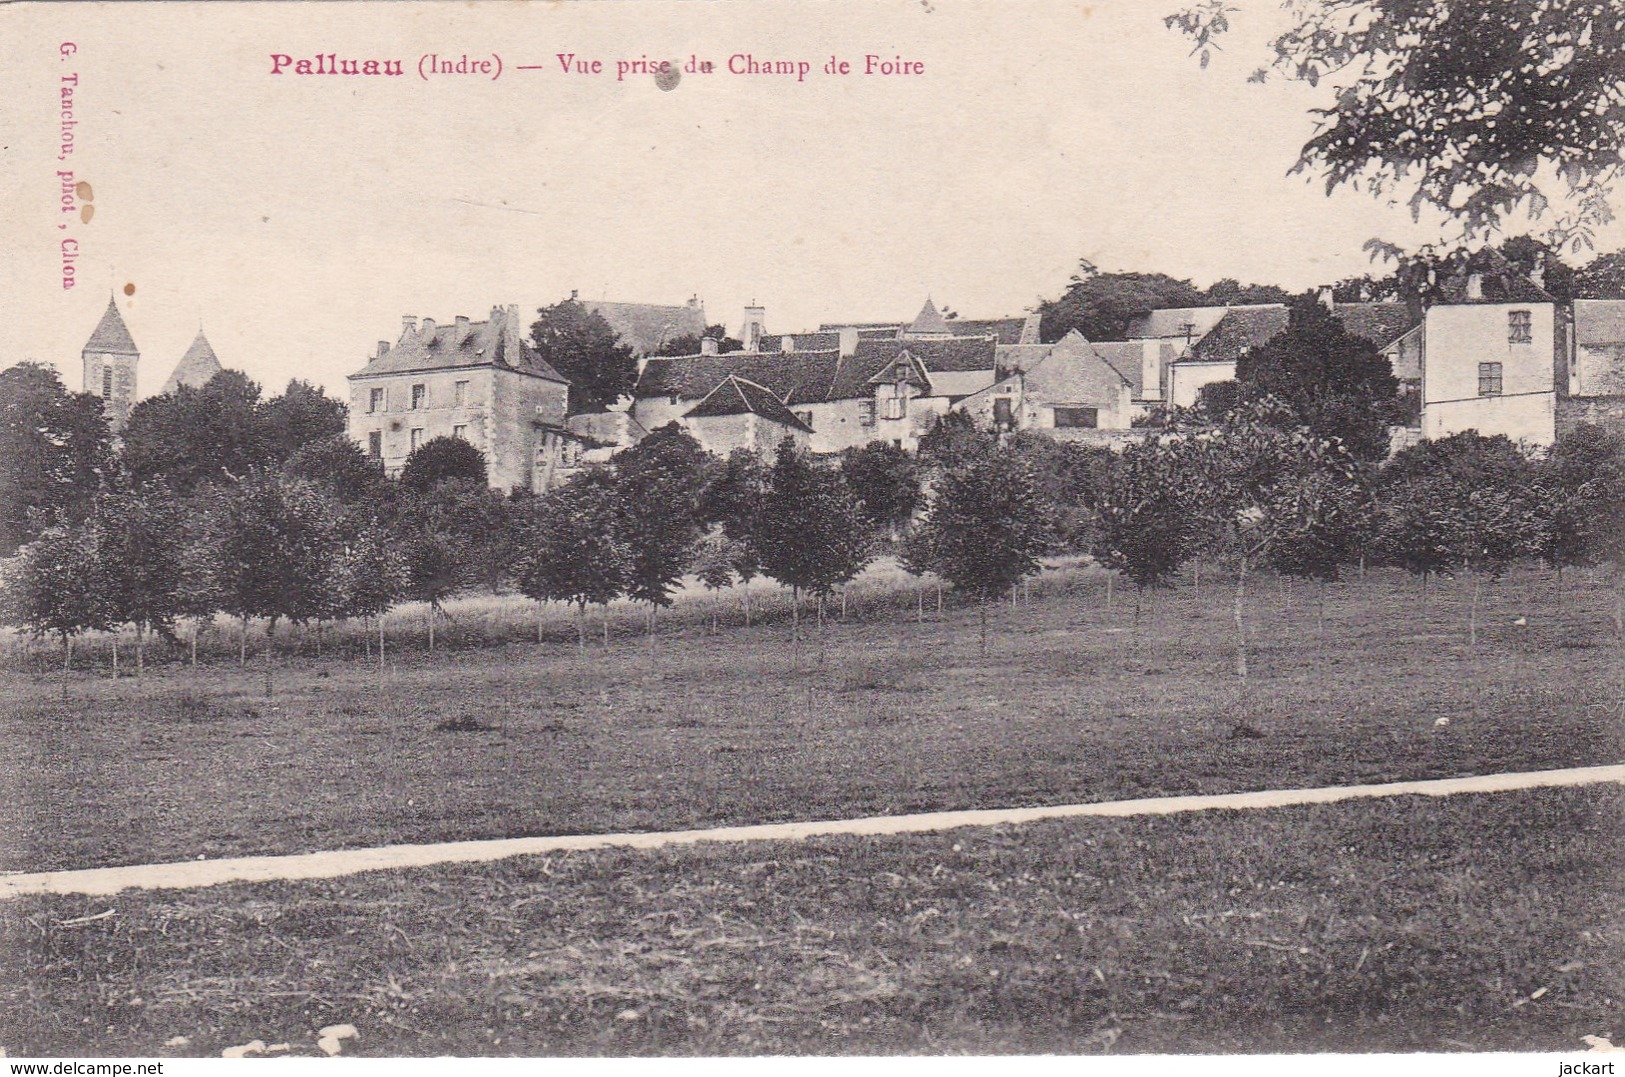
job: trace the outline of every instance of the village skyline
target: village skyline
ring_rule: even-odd
[[[271,388],[300,377],[335,392],[404,313],[447,320],[515,302],[528,311],[566,297],[678,305],[697,294],[710,320],[735,328],[745,305],[764,304],[772,331],[802,331],[826,322],[908,319],[926,296],[968,318],[1012,317],[1061,292],[1081,257],[1108,270],[1162,272],[1206,285],[1224,277],[1300,290],[1382,268],[1360,246],[1375,235],[1412,247],[1449,238],[1441,222],[1347,189],[1327,196],[1316,176],[1289,176],[1319,93],[1305,86],[1247,83],[1278,15],[1268,6],[1237,21],[1235,37],[1204,71],[1158,5],[1118,2],[1079,11],[1038,3],[986,11],[964,4],[892,5],[830,20],[813,4],[776,9],[771,20],[750,6],[639,5],[630,10],[426,9],[409,23],[386,22],[365,9],[320,9],[296,31],[271,13],[244,9],[197,29],[187,56],[133,65],[120,42],[173,34],[185,15],[171,7],[120,9],[73,34],[81,116],[76,173],[94,188],[95,219],[83,225],[75,288],[61,289],[54,206],[56,128],[20,122],[13,144],[28,167],[7,170],[20,204],[42,207],[3,226],[19,257],[0,269],[0,305],[19,329],[3,362],[50,362],[75,385],[75,356],[111,293],[154,367],[175,363],[202,327],[223,360]],[[760,84],[692,77],[664,92],[650,78],[573,83],[551,71],[493,82],[365,86],[272,82],[270,54],[451,52],[447,38],[487,42],[514,64],[568,51],[612,58],[637,39],[639,52],[839,55],[864,50],[920,55],[929,73],[915,80]],[[31,85],[63,66],[54,49],[5,45],[13,75]],[[44,11],[23,14],[47,39],[64,33]],[[1625,245],[1625,225],[1598,233],[1599,250]],[[163,379],[142,369],[143,395]]]

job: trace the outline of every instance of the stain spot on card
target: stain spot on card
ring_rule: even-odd
[[[136,291],[135,283],[131,282],[125,284],[123,288],[123,293],[127,296],[133,296]]]
[[[75,186],[75,192],[78,198],[82,201],[92,201],[94,196],[91,184],[87,181],[80,181]]]
[[[654,77],[657,87],[663,91],[670,91],[676,88],[681,79],[681,73],[676,63],[672,63],[662,70],[656,72]]]
[[[95,205],[87,204],[81,207],[80,214],[82,223],[89,223],[92,219],[95,213]]]

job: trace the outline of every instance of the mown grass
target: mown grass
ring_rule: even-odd
[[[607,851],[362,875],[322,882],[234,885],[189,892],[127,893],[114,898],[38,897],[0,903],[0,1045],[14,1056],[215,1054],[255,1038],[310,1055],[317,1028],[347,1022],[361,1031],[345,1052],[370,1055],[531,1055],[999,1053],[1582,1050],[1582,1035],[1622,1036],[1625,876],[1619,869],[1625,790],[1599,787],[1117,820],[1092,819],[904,837],[688,847],[655,852]]]
[[[1255,610],[1254,680],[1244,695],[1231,675],[1228,591],[1209,582],[1155,597],[1136,626],[1124,594],[1108,609],[1100,577],[1073,569],[1051,575],[1026,604],[997,610],[990,656],[979,656],[975,609],[927,610],[922,624],[910,594],[879,586],[853,600],[846,624],[832,620],[793,647],[781,603],[767,620],[711,635],[705,600],[680,608],[654,637],[626,636],[578,655],[567,616],[543,645],[498,634],[432,654],[393,647],[382,689],[375,669],[344,657],[300,658],[275,669],[276,695],[265,699],[260,670],[228,661],[153,666],[142,679],[15,669],[0,674],[0,870],[31,870],[471,838],[682,827],[1420,778],[1618,761],[1622,753],[1620,649],[1609,633],[1603,579],[1574,580],[1561,610],[1545,577],[1518,577],[1489,590],[1478,648],[1469,649],[1459,606],[1466,588],[1437,588],[1427,620],[1418,614],[1414,587],[1392,575],[1330,588],[1322,628],[1311,588],[1265,590]]]

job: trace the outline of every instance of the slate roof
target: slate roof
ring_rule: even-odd
[[[767,335],[761,338],[758,347],[761,352],[781,352],[784,338],[791,337],[794,351],[814,351],[837,350],[839,346],[839,333],[821,331],[812,333],[799,333]]]
[[[903,350],[909,352],[929,374],[987,371],[991,379],[996,377],[996,343],[993,337],[972,338],[950,337],[913,340],[884,340],[860,339],[853,355],[842,359],[827,398],[831,400],[854,399],[870,395],[869,382],[877,374],[892,364]]]
[[[623,343],[631,347],[636,355],[649,355],[667,341],[686,335],[701,336],[706,328],[704,309],[697,303],[671,306],[664,305],[581,300],[587,310],[600,314],[616,332]]]
[[[1575,300],[1573,304],[1574,312],[1576,344],[1585,346],[1625,344],[1625,301],[1615,300]]]
[[[139,355],[138,350],[116,305],[116,301],[111,295],[107,309],[84,347],[83,352],[101,352],[131,355]]]
[[[839,365],[838,349],[786,353],[752,352],[651,358],[645,363],[634,392],[636,398],[676,396],[680,399],[697,400],[705,397],[730,376],[736,376],[767,388],[788,405],[823,402]]]
[[[1184,326],[1189,325],[1195,326],[1190,337],[1193,342],[1205,336],[1233,309],[1247,309],[1243,307],[1207,306],[1186,308],[1167,308],[1150,311],[1133,319],[1128,323],[1124,335],[1129,340],[1153,338],[1164,339],[1185,338],[1187,334]]]
[[[793,414],[772,391],[754,382],[730,374],[693,408],[685,413],[685,418],[755,414],[770,421],[811,433],[811,427]]]
[[[1143,398],[1144,342],[1136,340],[1121,342],[1094,342],[1091,346],[1094,352],[1129,384],[1134,398]],[[1172,362],[1176,356],[1175,347],[1163,342],[1159,347],[1161,362]]]
[[[934,305],[929,296],[920,311],[908,327],[907,332],[917,334],[942,335],[952,335],[953,331]]]
[[[201,388],[223,369],[212,347],[200,328],[197,336],[161,388],[160,395],[172,394],[181,386]]]
[[[1250,349],[1261,346],[1288,327],[1289,311],[1285,305],[1258,305],[1232,308],[1218,324],[1193,349],[1191,359],[1195,361],[1233,361]],[[1379,348],[1386,348],[1415,324],[1404,303],[1393,302],[1335,303],[1333,313],[1350,333],[1367,339]]]
[[[1556,298],[1538,286],[1496,250],[1485,247],[1471,255],[1465,266],[1439,283],[1437,303],[1449,305],[1471,305],[1517,303],[1556,303]],[[1475,275],[1480,279],[1480,296],[1470,297],[1470,278]]]
[[[1038,343],[1037,330],[1037,315],[1022,317],[990,319],[952,319],[947,322],[950,331],[957,336],[995,336],[1000,345],[1034,344]]]
[[[437,325],[427,318],[421,325],[403,331],[399,342],[383,355],[371,358],[365,367],[350,377],[359,378],[446,369],[494,366],[533,375],[564,384],[569,382],[536,353],[522,338],[517,307],[495,308],[489,320]]]

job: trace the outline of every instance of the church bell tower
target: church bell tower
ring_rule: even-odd
[[[116,434],[122,430],[134,406],[139,352],[116,305],[116,300],[110,295],[108,307],[82,351],[83,369],[83,390],[101,397],[112,431]]]

